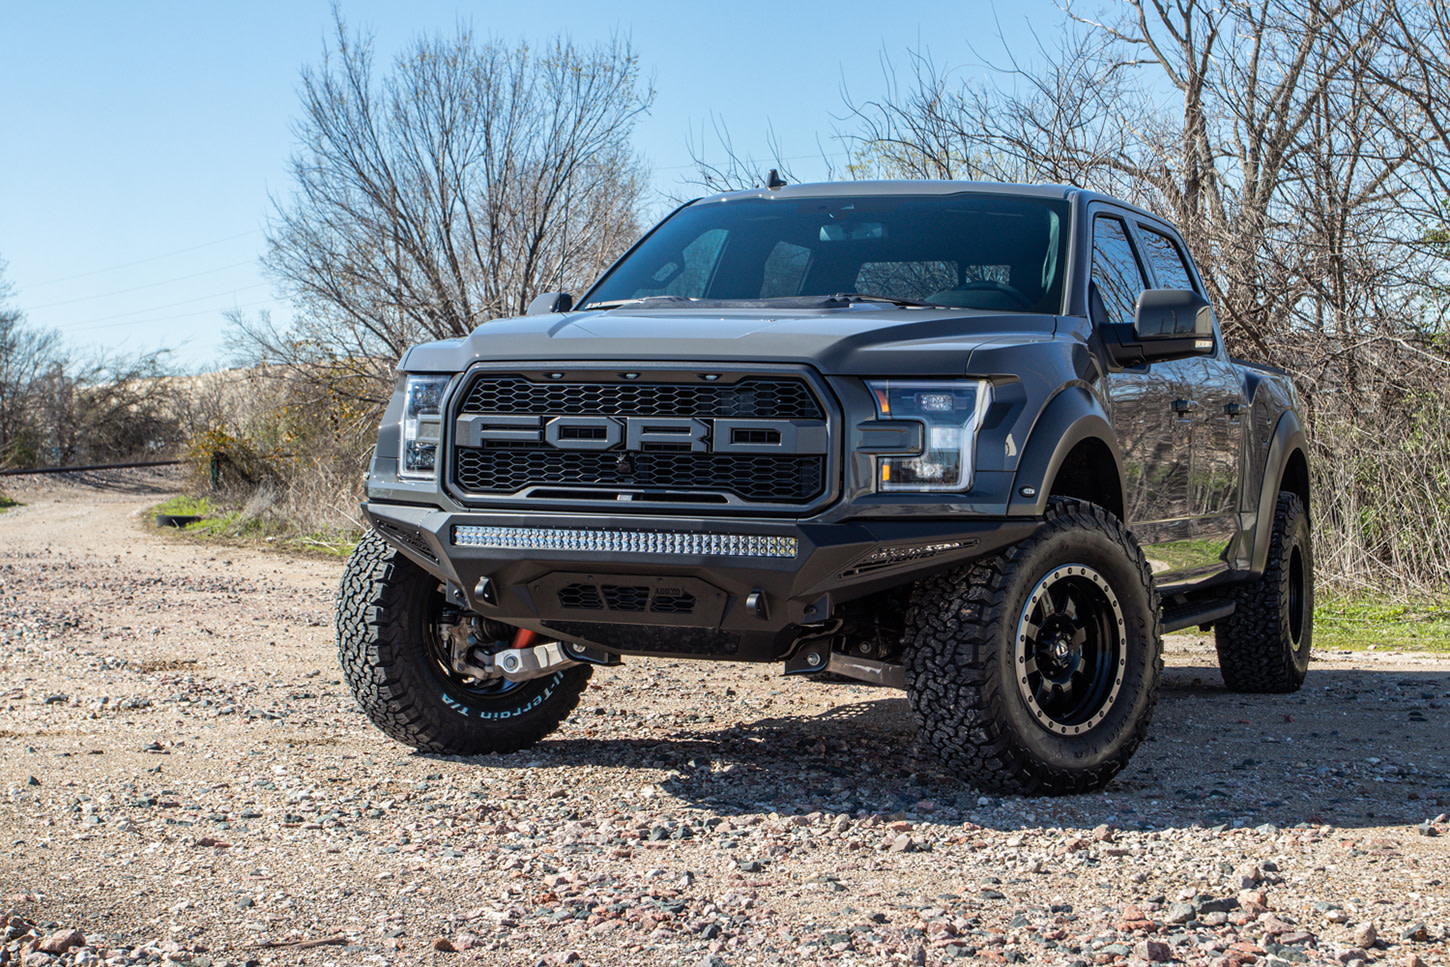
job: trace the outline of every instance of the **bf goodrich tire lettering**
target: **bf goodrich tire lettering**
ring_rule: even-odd
[[[428,657],[425,641],[427,609],[438,590],[437,581],[370,531],[359,544],[347,564],[338,594],[337,645],[345,678],[366,714],[386,734],[419,750],[467,755],[512,752],[533,744],[556,728],[575,706],[593,671],[588,665],[573,666],[546,677],[524,682],[498,695],[473,697],[450,688]]]

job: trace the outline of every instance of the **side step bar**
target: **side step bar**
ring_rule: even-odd
[[[1170,608],[1164,608],[1161,619],[1161,629],[1164,634],[1175,632],[1197,625],[1205,625],[1233,614],[1236,608],[1233,599],[1219,598],[1189,603]]]

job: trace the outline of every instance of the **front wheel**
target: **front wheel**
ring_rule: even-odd
[[[387,735],[418,750],[465,755],[511,752],[532,745],[557,728],[576,705],[593,669],[587,665],[571,666],[539,679],[516,682],[501,678],[482,680],[460,675],[451,668],[440,620],[444,606],[443,590],[437,580],[370,531],[358,545],[344,570],[337,605],[337,646],[344,676],[367,716]]]
[[[1066,794],[1101,788],[1126,765],[1150,723],[1162,667],[1158,604],[1147,561],[1119,520],[1098,506],[1054,498],[1041,527],[1033,535],[995,555],[925,580],[918,588],[908,615],[905,645],[907,688],[925,743],[948,769],[991,791],[1028,794]]]

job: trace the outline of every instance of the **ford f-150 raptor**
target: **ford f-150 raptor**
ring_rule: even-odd
[[[1075,188],[921,182],[782,186],[718,195],[683,205],[639,241],[576,302],[564,292],[539,295],[526,317],[490,322],[465,337],[410,348],[365,483],[369,532],[348,562],[340,593],[336,634],[344,673],[367,715],[390,736],[419,749],[464,754],[512,751],[540,740],[572,711],[595,666],[635,656],[783,663],[786,674],[825,674],[905,688],[925,742],[948,771],[983,788],[1052,795],[1099,788],[1124,766],[1148,727],[1162,669],[1162,633],[1212,625],[1225,684],[1236,691],[1289,692],[1301,686],[1309,659],[1312,613],[1309,472],[1295,389],[1282,372],[1230,358],[1187,247],[1169,222],[1112,198]]]

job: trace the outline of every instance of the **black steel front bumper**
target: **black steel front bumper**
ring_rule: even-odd
[[[712,519],[451,512],[428,507],[371,501],[363,507],[379,535],[438,578],[455,601],[483,615],[557,639],[574,641],[618,654],[770,661],[786,658],[796,640],[813,627],[826,627],[837,604],[910,581],[999,549],[1029,535],[1040,523],[1034,518],[951,520],[878,520],[820,524],[764,519]],[[491,528],[507,546],[477,546],[466,543],[467,528]],[[752,552],[751,548],[768,547],[771,557]],[[613,544],[623,550],[590,549]]]

